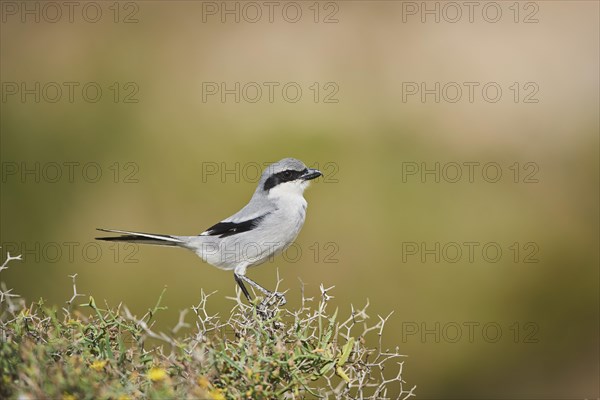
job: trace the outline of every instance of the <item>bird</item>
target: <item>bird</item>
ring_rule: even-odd
[[[287,302],[283,293],[268,290],[246,276],[247,268],[260,264],[282,252],[294,242],[305,222],[307,205],[304,193],[312,180],[323,175],[320,170],[307,167],[301,160],[293,158],[285,158],[266,167],[262,173],[257,186],[249,202],[236,213],[213,225],[196,236],[181,236],[138,232],[115,229],[96,228],[97,230],[120,235],[121,236],[97,237],[96,240],[180,247],[191,250],[204,261],[223,270],[233,271],[234,280],[250,303],[252,298],[244,283],[247,283],[265,295],[265,300],[276,297],[282,306]]]

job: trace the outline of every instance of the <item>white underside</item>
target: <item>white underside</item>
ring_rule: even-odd
[[[186,247],[191,249],[206,262],[221,269],[228,270],[234,270],[238,274],[244,275],[248,267],[261,264],[285,250],[297,237],[305,221],[307,203],[303,196],[303,192],[310,184],[306,181],[294,181],[280,184],[270,190],[267,198],[277,207],[261,221],[259,226],[252,230],[221,238],[217,236],[205,236],[187,237]]]

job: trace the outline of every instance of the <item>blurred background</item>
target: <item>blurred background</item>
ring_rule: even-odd
[[[174,326],[180,311],[198,303],[201,290],[213,292],[208,310],[227,315],[235,289],[232,275],[208,266],[190,252],[171,248],[118,246],[94,241],[97,226],[161,233],[196,234],[241,208],[253,194],[260,167],[285,157],[296,157],[325,173],[304,195],[310,204],[306,223],[293,249],[248,274],[266,287],[275,287],[278,272],[291,307],[298,307],[302,280],[308,295],[319,296],[318,284],[330,286],[342,316],[369,300],[371,318],[392,313],[384,335],[384,345],[407,354],[403,377],[422,399],[489,398],[598,398],[599,232],[599,7],[597,2],[395,2],[83,2],[2,2],[1,47],[1,204],[0,243],[3,252],[24,253],[24,261],[3,272],[0,279],[31,302],[41,298],[60,307],[72,295],[70,274],[78,273],[78,290],[114,307],[122,302],[141,316],[167,286],[159,329]]]

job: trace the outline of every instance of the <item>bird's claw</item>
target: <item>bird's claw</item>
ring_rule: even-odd
[[[264,320],[269,320],[275,317],[280,307],[287,303],[283,293],[275,292],[270,292],[259,304],[257,308],[257,312],[260,317]],[[280,322],[274,321],[274,326],[278,328],[283,326]]]
[[[262,307],[275,306],[282,306],[286,304],[287,302],[284,293],[278,292],[271,292],[267,294],[267,295],[262,301],[260,304]]]
[[[271,296],[279,299],[279,304],[277,305],[281,306],[285,305],[287,302],[286,297],[285,299],[285,294],[281,292],[273,292]]]

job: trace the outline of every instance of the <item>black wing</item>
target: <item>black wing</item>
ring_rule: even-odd
[[[209,228],[204,232],[200,235],[218,236],[221,238],[230,236],[255,229],[258,225],[268,214],[266,214],[255,218],[240,222],[220,222],[216,224]]]

